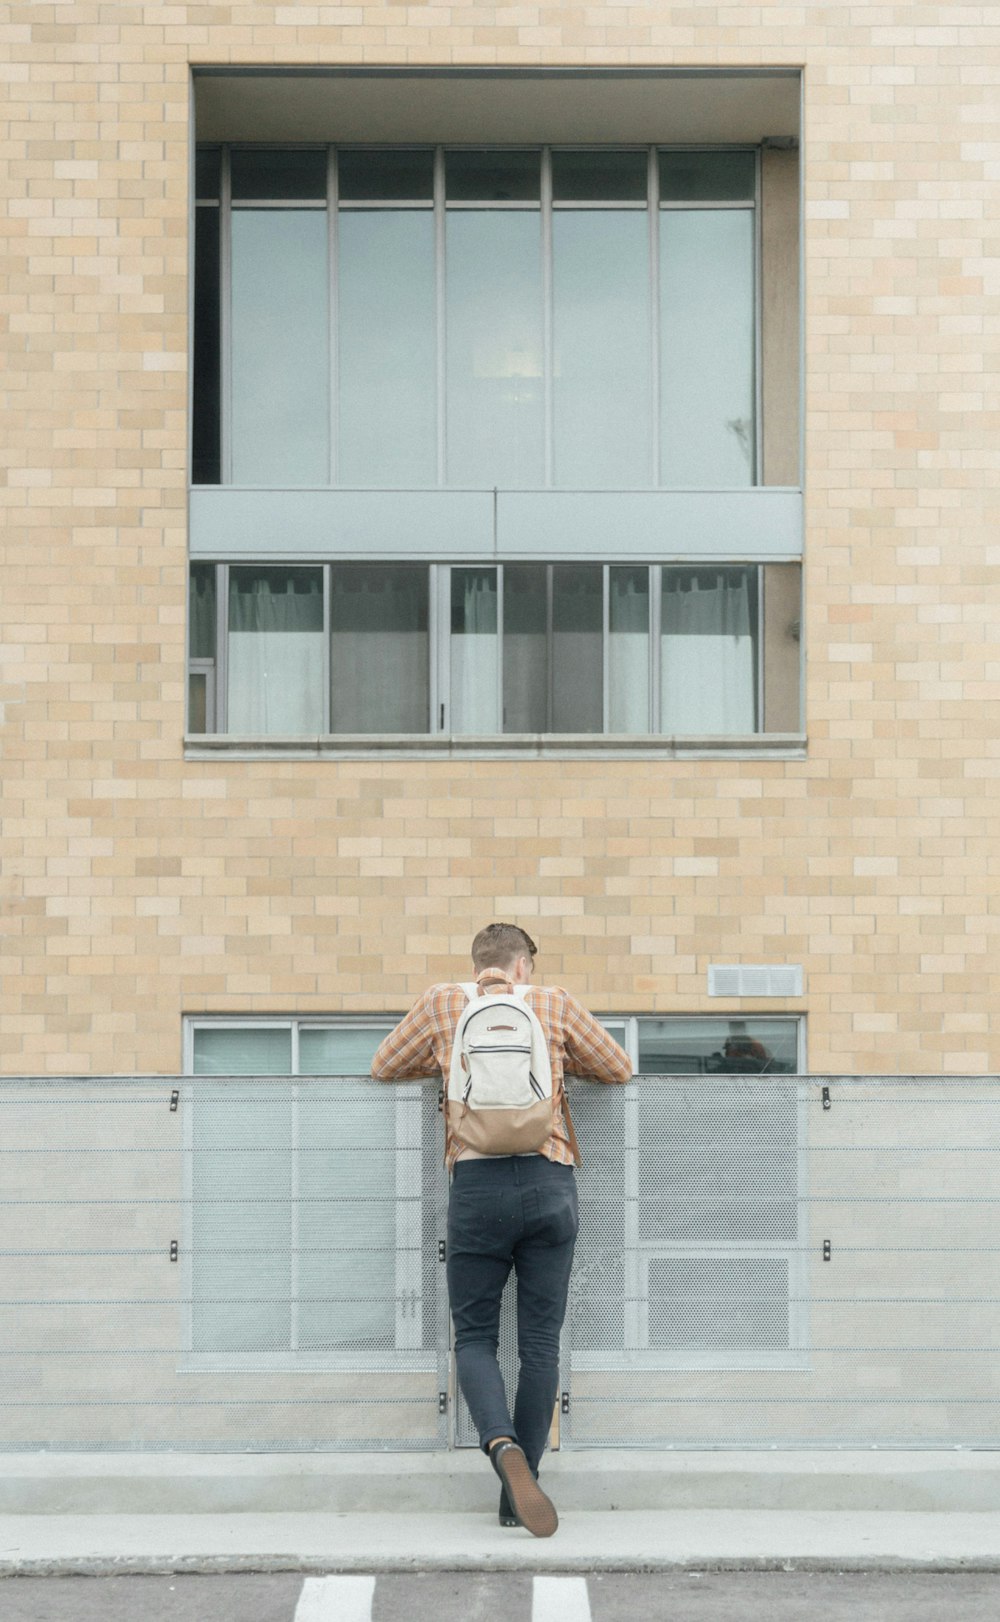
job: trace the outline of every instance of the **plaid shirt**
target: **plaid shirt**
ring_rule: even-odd
[[[561,1100],[565,1073],[607,1083],[624,1084],[632,1075],[631,1059],[599,1023],[569,992],[559,987],[528,986],[525,999],[538,1018],[549,1045],[554,1097]],[[438,984],[425,991],[410,1011],[380,1045],[372,1061],[371,1076],[382,1081],[411,1080],[448,1075],[456,1030],[467,1000],[461,984]],[[573,1165],[573,1157],[561,1108],[555,1110],[553,1135],[537,1151],[556,1163]],[[510,991],[513,985],[500,970],[486,969],[476,978],[481,990]],[[445,1163],[450,1169],[463,1146],[446,1131]]]

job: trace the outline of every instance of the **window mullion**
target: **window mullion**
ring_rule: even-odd
[[[340,446],[339,441],[340,405],[339,348],[339,193],[337,149],[331,145],[328,149],[327,177],[328,277],[329,445],[329,484],[336,485],[339,480]]]
[[[322,572],[323,584],[323,731],[325,736],[331,735],[332,721],[332,693],[331,689],[332,675],[331,639],[332,635],[332,564],[324,564]]]
[[[219,311],[220,333],[220,472],[222,485],[232,484],[232,215],[230,146],[223,145],[221,156],[220,199],[220,304]]]
[[[542,283],[543,295],[543,399],[544,421],[544,481],[547,488],[552,486],[554,481],[554,296],[552,205],[552,176],[551,147],[544,146],[541,155],[541,192]]]
[[[661,663],[662,641],[662,564],[650,565],[650,598],[649,621],[650,648],[649,669],[650,692],[649,697],[650,730],[654,736],[659,735],[662,729],[661,714]]]
[[[437,485],[443,487],[447,482],[447,413],[446,390],[447,383],[446,282],[446,233],[444,148],[437,145],[434,154],[434,201],[436,316],[437,464]]]
[[[610,732],[610,565],[604,564],[602,568],[602,730],[605,735]]]
[[[497,563],[496,570],[497,621],[497,697],[496,704],[497,724],[496,729],[498,734],[502,734],[505,728],[504,683],[504,566]]]
[[[216,655],[217,707],[216,722],[220,733],[227,733],[229,729],[229,612],[230,564],[221,564],[216,566],[216,592],[217,638]]]
[[[554,714],[554,652],[553,639],[554,635],[553,622],[554,566],[548,563],[545,567],[546,573],[546,634],[545,638],[546,660],[546,732],[551,734],[553,730]]]
[[[661,369],[660,346],[660,302],[659,298],[660,264],[659,169],[657,149],[653,147],[649,148],[648,168],[649,260],[650,299],[651,387],[651,482],[654,487],[661,484]]]
[[[451,588],[451,568],[447,565],[430,564],[429,568],[428,597],[429,661],[429,733],[445,732],[451,724],[451,696],[450,674],[451,652],[450,596]]]

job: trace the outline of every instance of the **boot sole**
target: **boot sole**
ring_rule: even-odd
[[[533,1477],[524,1454],[519,1448],[509,1446],[504,1448],[499,1458],[493,1458],[494,1467],[505,1485],[512,1510],[517,1522],[536,1537],[550,1537],[558,1528],[558,1517],[555,1507]]]

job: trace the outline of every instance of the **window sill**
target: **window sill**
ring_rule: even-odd
[[[757,759],[795,760],[806,759],[807,735],[799,733],[776,733],[742,737],[715,736],[667,737],[579,734],[472,736],[444,734],[319,736],[313,737],[242,736],[223,734],[187,734],[184,740],[185,760],[227,759],[234,760],[480,760],[567,759],[582,760]]]

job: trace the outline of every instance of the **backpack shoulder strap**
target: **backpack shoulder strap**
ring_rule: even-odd
[[[478,983],[473,982],[461,983],[461,987],[468,1001],[473,1001],[477,999],[479,994],[479,990]]]

